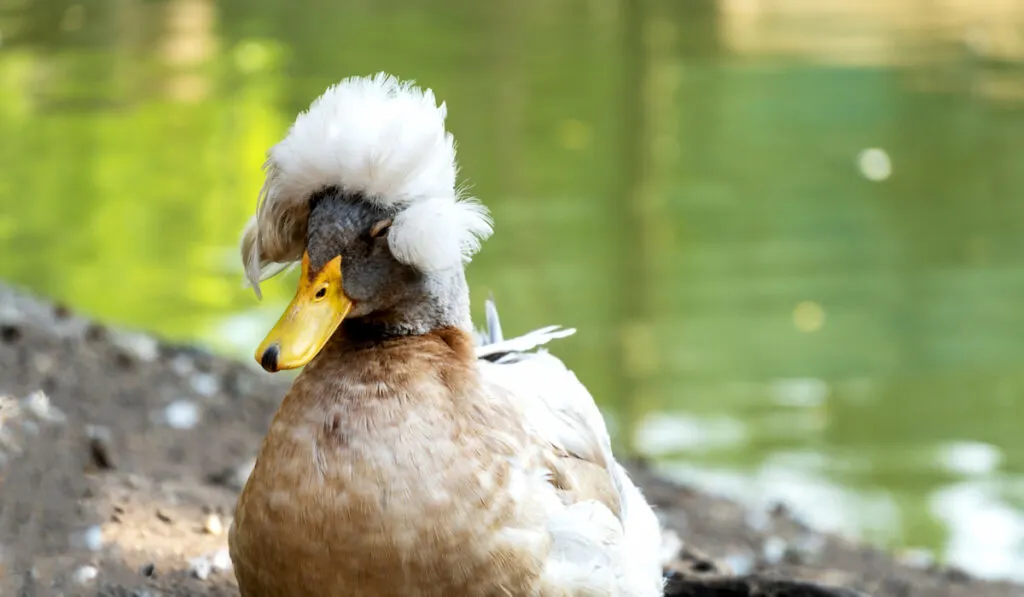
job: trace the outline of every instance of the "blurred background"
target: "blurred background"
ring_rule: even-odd
[[[1020,0],[400,0],[0,0],[0,278],[64,302],[82,313],[251,360],[251,352],[293,293],[295,274],[267,283],[262,304],[242,284],[236,244],[241,227],[254,210],[265,153],[313,98],[344,76],[386,70],[428,86],[447,102],[465,179],[494,213],[497,231],[468,270],[478,319],[487,292],[497,297],[507,335],[554,322],[579,328],[579,334],[553,347],[594,392],[622,449],[651,457],[666,474],[754,504],[782,499],[810,523],[899,550],[923,548],[983,576],[1024,579],[1024,201],[1024,3]]]

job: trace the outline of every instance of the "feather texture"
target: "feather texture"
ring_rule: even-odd
[[[489,304],[486,337],[501,349],[496,361],[478,357],[472,336],[455,327],[368,344],[336,336],[297,378],[274,419],[239,502],[229,535],[232,561],[243,597],[305,597],[315,595],[442,597],[446,595],[516,595],[540,597],[660,597],[663,593],[661,530],[652,508],[613,456],[604,420],[589,393],[562,362],[539,347],[566,330],[527,334],[528,342],[501,337],[496,308]]]
[[[436,103],[433,92],[381,72],[373,77],[350,77],[331,87],[296,118],[286,137],[270,150],[264,167],[266,178],[261,191],[256,212],[242,232],[241,255],[247,280],[260,297],[259,283],[301,259],[306,240],[306,225],[311,195],[329,186],[397,213],[388,241],[395,258],[426,271],[450,268],[468,261],[493,230],[487,209],[472,198],[464,197],[456,185],[457,166],[454,137],[445,129],[446,105]]]
[[[562,578],[555,583],[567,587],[575,587],[579,595],[659,596],[662,590],[663,534],[653,510],[623,467],[615,460],[606,426],[601,413],[587,389],[561,361],[541,347],[552,340],[570,335],[576,330],[549,326],[509,340],[502,340],[497,310],[492,300],[487,300],[487,330],[480,335],[493,341],[476,347],[478,365],[485,382],[498,386],[507,392],[523,411],[529,429],[566,461],[555,466],[570,478],[560,481],[570,485],[575,499],[547,513],[553,544],[547,565],[549,573]],[[614,499],[599,499],[610,490]],[[586,485],[606,484],[596,490]]]

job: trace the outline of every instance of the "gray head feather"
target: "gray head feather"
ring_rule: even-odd
[[[437,271],[425,271],[395,259],[388,242],[386,226],[375,237],[370,232],[395,216],[396,210],[382,207],[334,188],[329,188],[314,195],[310,203],[306,248],[309,255],[311,271],[316,272],[335,257],[341,255],[342,281],[344,293],[355,303],[344,325],[347,330],[374,335],[397,335],[420,334],[448,326],[469,329],[468,289],[461,265]]]

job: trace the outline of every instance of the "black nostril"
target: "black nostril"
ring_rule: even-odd
[[[262,367],[269,372],[276,372],[277,368],[279,353],[279,348],[277,344],[273,344],[267,348],[263,354],[260,362]]]

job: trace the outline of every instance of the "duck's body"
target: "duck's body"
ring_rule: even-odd
[[[511,404],[488,398],[475,377],[472,343],[464,331],[452,329],[370,345],[333,341],[297,380],[275,418],[266,439],[259,459],[239,504],[239,517],[232,544],[239,555],[251,546],[259,564],[238,570],[242,593],[263,596],[323,595],[324,587],[344,587],[346,595],[489,595],[489,588],[522,586],[540,574],[541,559],[534,555],[544,538],[510,532],[519,519],[533,527],[542,521],[525,520],[534,506],[494,487],[511,482],[514,462],[537,460],[540,454],[522,429],[492,428],[487,422],[517,420]],[[338,371],[338,375],[318,376],[320,367]],[[524,478],[517,480],[527,486],[534,482]]]
[[[569,332],[549,328],[521,338],[502,341],[493,304],[488,303],[489,332],[481,342],[469,330],[466,286],[461,267],[431,268],[409,267],[393,259],[392,253],[424,256],[423,247],[408,248],[410,236],[391,237],[391,250],[378,242],[380,209],[337,189],[305,206],[303,276],[295,303],[256,357],[270,370],[308,361],[277,412],[239,502],[230,535],[231,558],[243,597],[587,596],[654,597],[662,594],[660,527],[652,510],[612,455],[605,424],[590,394],[556,357],[530,349]],[[309,313],[342,313],[335,324],[309,341],[308,328],[321,329]],[[345,295],[326,292],[343,285]],[[381,287],[382,275],[394,286]]]
[[[345,587],[339,594],[356,596],[531,595],[660,595],[661,570],[656,554],[661,538],[656,519],[629,481],[631,493],[622,494],[607,466],[572,456],[527,427],[527,403],[508,385],[570,373],[550,354],[508,353],[504,365],[476,358],[472,337],[463,330],[451,328],[417,336],[398,338],[379,343],[347,342],[339,334],[297,379],[273,421],[254,470],[240,500],[230,543],[243,596],[269,597],[323,596],[325,587]],[[631,497],[642,518],[632,528],[640,551],[617,553],[626,544],[619,512]],[[633,575],[647,579],[647,591],[622,592],[615,586]],[[615,570],[613,553],[623,564],[646,561],[647,570]],[[524,375],[523,369],[541,372],[541,376]],[[323,367],[338,375],[320,376]]]

